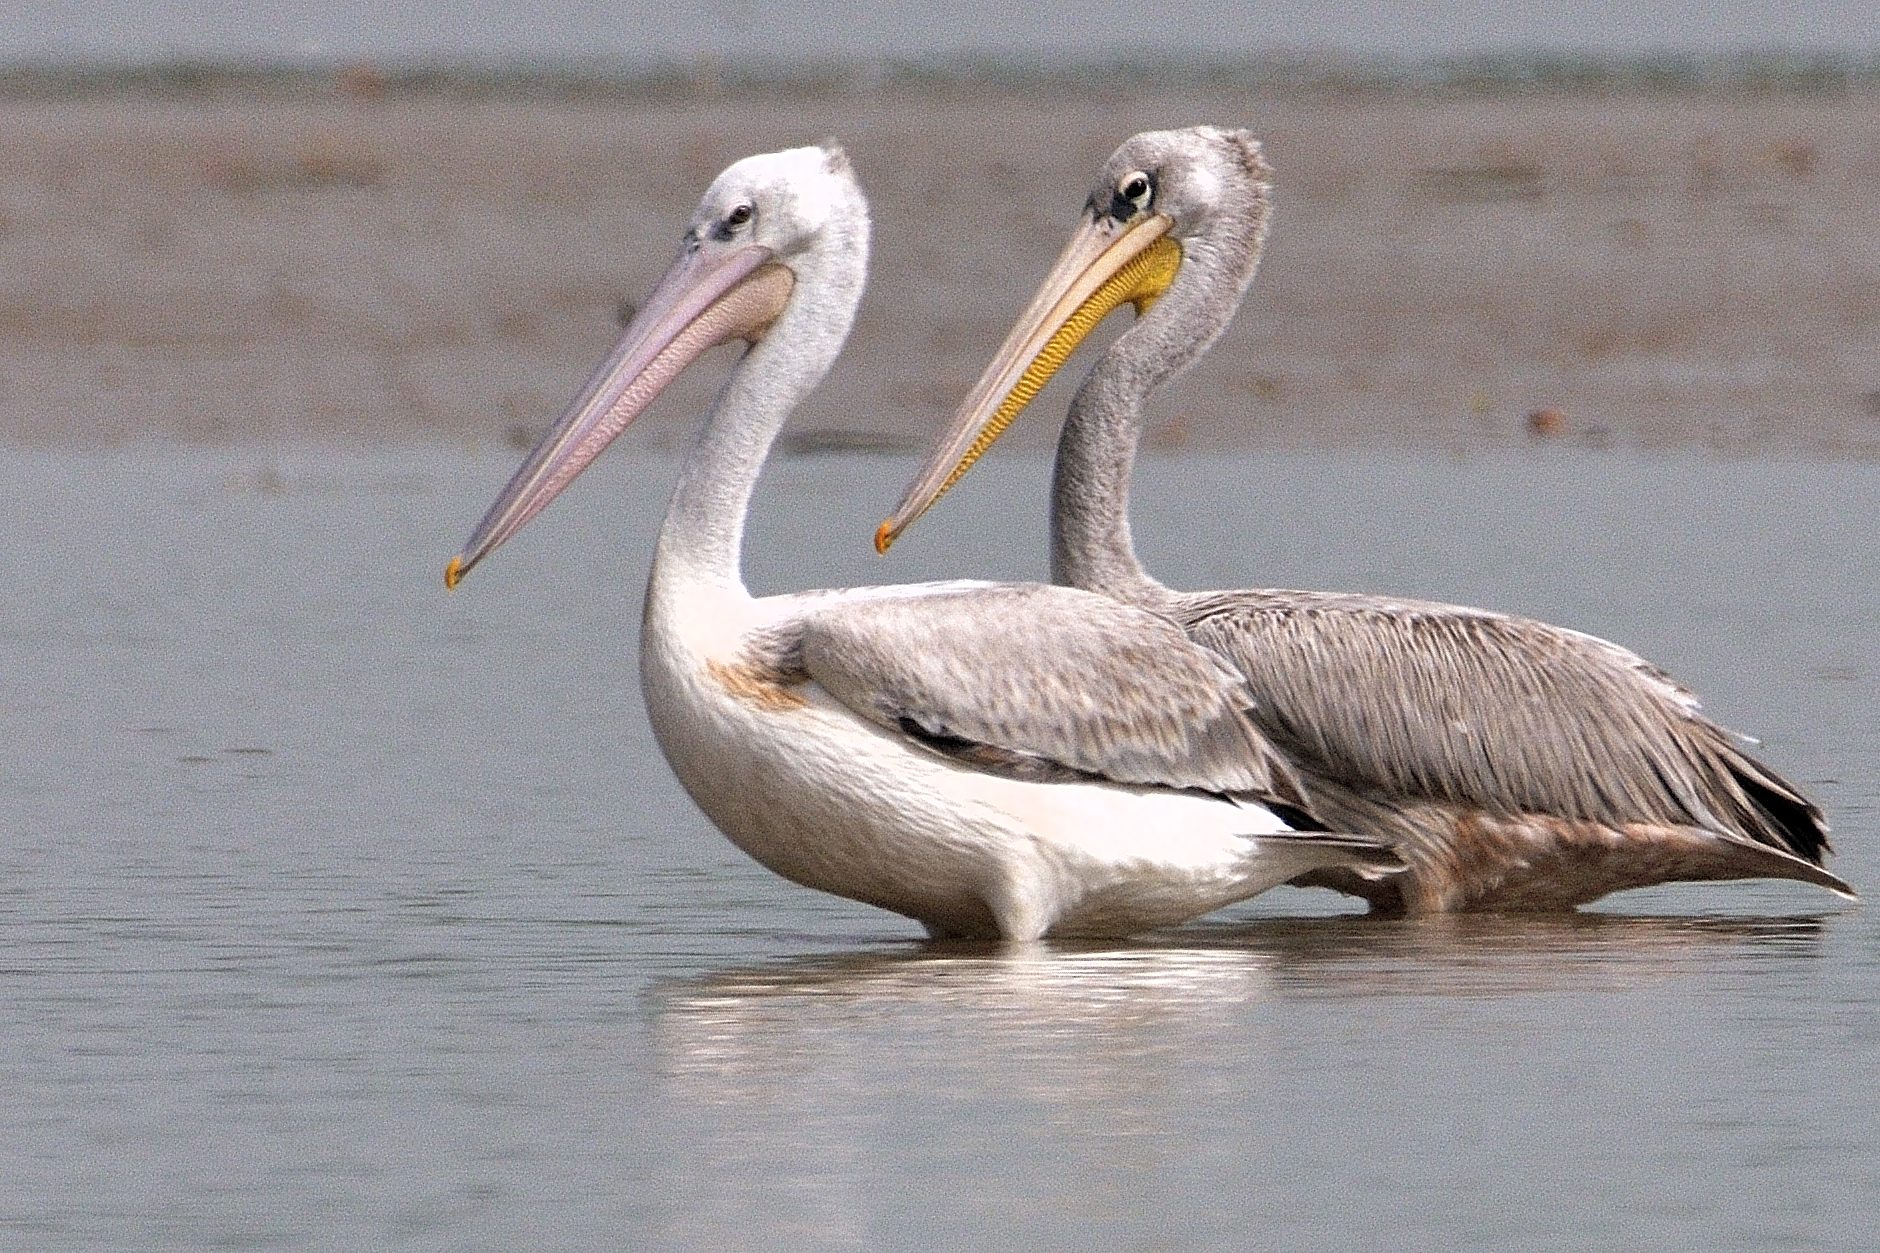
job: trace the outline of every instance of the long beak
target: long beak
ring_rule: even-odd
[[[892,514],[876,532],[875,547],[883,554],[905,529],[966,474],[969,469],[1035,397],[1084,338],[1113,310],[1128,302],[1141,315],[1168,289],[1182,261],[1181,245],[1165,236],[1173,223],[1165,214],[1149,214],[1118,232],[1113,221],[1088,213],[1026,310],[965,400]]]
[[[597,368],[579,394],[517,470],[445,572],[446,588],[454,588],[463,575],[533,518],[659,395],[701,353],[732,338],[756,339],[780,313],[795,281],[790,270],[772,260],[771,250],[751,244],[727,255],[690,248],[673,263],[605,361]]]

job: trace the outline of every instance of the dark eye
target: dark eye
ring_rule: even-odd
[[[732,228],[739,228],[750,222],[754,215],[754,207],[748,203],[740,203],[732,208],[725,216],[725,224]]]
[[[1108,206],[1109,217],[1118,222],[1127,222],[1140,212],[1147,210],[1154,198],[1156,189],[1154,179],[1148,172],[1138,170],[1125,175],[1117,181]]]

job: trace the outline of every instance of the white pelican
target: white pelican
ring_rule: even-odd
[[[604,363],[510,481],[445,574],[450,587],[550,501],[704,349],[735,338],[749,341],[678,481],[659,535],[644,606],[640,678],[650,720],[666,758],[699,807],[746,853],[792,881],[909,915],[935,935],[1031,939],[1047,934],[1121,934],[1188,919],[1321,867],[1382,876],[1402,864],[1379,840],[1321,833],[1302,810],[1292,780],[1245,715],[1245,687],[1168,621],[1093,594],[1058,587],[957,582],[752,597],[740,578],[740,546],[749,500],[768,450],[791,409],[823,378],[847,335],[863,287],[869,227],[865,201],[839,148],[811,147],[747,158],[719,175],[694,215],[681,252]]]
[[[1472,608],[1363,595],[1262,589],[1192,593],[1172,591],[1148,576],[1134,555],[1127,515],[1128,483],[1149,392],[1197,360],[1230,321],[1256,271],[1270,210],[1270,174],[1257,142],[1245,132],[1200,127],[1133,136],[1104,165],[1072,240],[875,540],[882,551],[1006,429],[1086,334],[1115,308],[1132,303],[1138,320],[1099,357],[1073,399],[1057,451],[1052,520],[1052,578],[1166,615],[1241,673],[1255,694],[1254,719],[1300,774],[1313,813],[1334,827],[1392,839],[1411,866],[1403,876],[1362,882],[1335,868],[1305,876],[1396,911],[1569,908],[1616,890],[1667,881],[1783,876],[1853,896],[1851,887],[1820,864],[1829,847],[1822,812],[1700,711],[1694,695],[1627,649],[1576,631]]]

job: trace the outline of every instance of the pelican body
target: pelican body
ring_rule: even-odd
[[[1149,394],[1201,356],[1226,327],[1254,276],[1267,230],[1272,184],[1259,144],[1246,132],[1200,127],[1135,135],[1105,163],[1071,241],[875,539],[885,548],[960,477],[1026,406],[1094,326],[1126,304],[1139,316],[1095,362],[1072,401],[1056,454],[1052,516],[1052,578],[1163,616],[1239,673],[1255,694],[1254,720],[1298,774],[1313,812],[1329,825],[1393,841],[1410,866],[1402,876],[1362,881],[1334,867],[1309,873],[1300,882],[1335,887],[1393,912],[1569,908],[1617,890],[1668,881],[1782,876],[1853,897],[1852,888],[1821,865],[1829,847],[1823,813],[1786,780],[1748,754],[1737,737],[1702,716],[1697,699],[1655,666],[1614,643],[1542,622],[1459,606],[1364,595],[1266,589],[1180,593],[1154,580],[1136,559],[1128,519],[1128,485]]]
[[[682,784],[712,821],[755,860],[792,881],[910,916],[936,935],[1029,939],[1048,934],[1122,934],[1181,921],[1319,868],[1382,876],[1402,866],[1384,842],[1314,830],[1291,778],[1245,712],[1250,698],[1239,678],[1165,620],[1096,594],[1055,586],[953,582],[752,597],[740,577],[742,532],[751,494],[768,451],[790,410],[822,380],[846,337],[863,289],[869,231],[866,202],[840,149],[813,146],[744,159],[718,176],[692,219],[680,254],[604,363],[510,481],[445,574],[449,587],[536,514],[705,349],[732,340],[748,343],[683,469],[658,538],[644,606],[640,667],[646,709],[660,746]]]

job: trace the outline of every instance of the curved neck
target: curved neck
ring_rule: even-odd
[[[1135,555],[1128,516],[1130,478],[1144,421],[1143,406],[1150,393],[1197,360],[1228,325],[1252,277],[1259,259],[1262,218],[1230,247],[1207,248],[1188,242],[1182,273],[1163,298],[1101,356],[1072,401],[1058,445],[1054,476],[1052,520],[1052,577],[1055,582],[1103,593],[1134,604],[1157,600],[1167,590],[1146,572]]]
[[[748,598],[741,574],[742,538],[751,498],[770,449],[791,412],[823,379],[842,348],[859,304],[866,270],[867,220],[858,214],[844,226],[825,260],[797,259],[795,291],[785,311],[736,364],[682,468],[662,525],[649,581],[649,600],[682,589],[712,589]]]
[[[751,499],[772,444],[797,403],[816,385],[827,365],[793,358],[780,350],[779,337],[771,337],[748,350],[733,371],[685,462],[671,497],[656,547],[650,586],[667,589],[682,584],[745,593],[741,572],[742,537]]]
[[[1187,294],[1172,292],[1102,354],[1073,399],[1058,445],[1054,474],[1052,519],[1052,580],[1134,603],[1153,600],[1167,590],[1144,570],[1134,551],[1128,516],[1130,479],[1144,422],[1143,406],[1150,393],[1183,370],[1212,342],[1233,312],[1231,299],[1223,311],[1195,307],[1192,286]]]
[[[1057,448],[1053,477],[1051,521],[1051,578],[1056,583],[1101,592],[1126,601],[1137,601],[1160,586],[1146,573],[1135,554],[1128,516],[1130,478],[1142,429],[1142,402],[1153,383],[1142,385],[1125,336],[1101,357],[1074,397]]]

